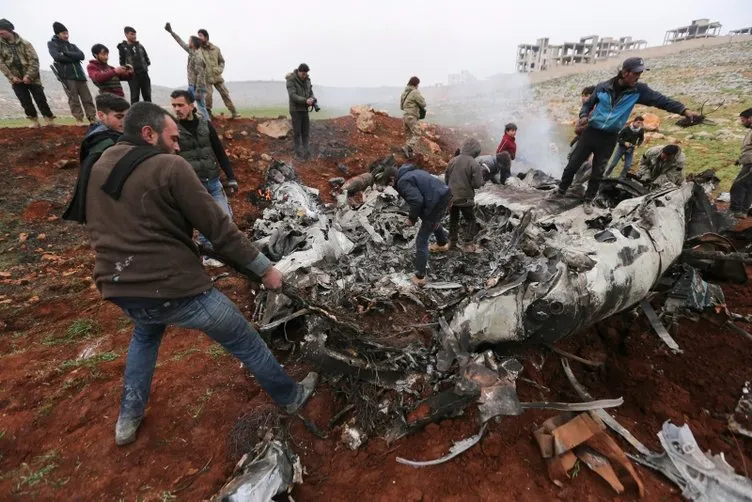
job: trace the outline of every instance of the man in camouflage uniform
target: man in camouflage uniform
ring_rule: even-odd
[[[52,125],[55,118],[49,107],[41,82],[39,60],[36,52],[31,44],[19,36],[14,30],[14,25],[6,19],[0,19],[0,71],[9,81],[27,117],[32,123],[34,127],[40,127],[37,112],[31,99],[35,101],[39,110],[44,117],[48,125]]]
[[[683,171],[685,163],[685,156],[678,146],[674,144],[668,145],[659,145],[651,148],[645,151],[641,159],[637,176],[644,183],[655,186],[660,186],[669,183],[680,185],[684,182]]]
[[[400,108],[403,112],[403,122],[406,139],[406,143],[402,150],[408,159],[412,156],[417,145],[420,134],[420,129],[418,123],[421,118],[421,111],[426,109],[426,102],[418,89],[420,81],[418,77],[414,76],[410,79],[400,98]]]
[[[173,31],[169,22],[163,27],[188,54],[187,71],[188,89],[194,96],[197,108],[202,115],[208,120],[211,118],[206,107],[207,81],[207,68],[205,59],[201,50],[201,43],[199,38],[195,36],[191,36],[187,44]]]
[[[228,90],[224,83],[223,73],[225,65],[225,61],[219,47],[209,42],[209,36],[208,31],[201,28],[198,32],[198,37],[201,42],[201,51],[203,54],[206,65],[207,86],[206,105],[208,112],[211,117],[213,105],[213,91],[212,86],[218,91],[225,105],[231,114],[231,118],[234,119],[239,117],[236,107],[233,103]]]

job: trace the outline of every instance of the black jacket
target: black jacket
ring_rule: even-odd
[[[145,49],[138,41],[131,45],[126,41],[124,41],[117,45],[119,53],[119,62],[120,66],[131,65],[133,68],[135,73],[147,73],[151,62]]]
[[[298,77],[296,69],[294,71],[286,76],[286,86],[289,98],[289,112],[308,112],[309,108],[306,102],[308,98],[315,98],[310,77],[306,77],[304,81]]]
[[[451,193],[449,187],[440,180],[426,171],[422,170],[411,164],[407,164],[399,168],[395,181],[395,188],[401,197],[405,199],[409,206],[409,218],[415,222],[419,218],[425,221],[434,222],[440,221],[444,213],[438,214],[441,207],[441,202],[449,198]]]
[[[623,148],[627,148],[626,143],[631,143],[633,148],[643,143],[644,139],[644,128],[641,128],[637,131],[632,130],[631,125],[627,125],[620,131],[618,137],[618,141],[619,145]]]
[[[86,75],[82,67],[81,63],[85,58],[84,54],[76,45],[69,42],[61,40],[56,34],[48,43],[48,51],[55,62],[54,64],[60,77],[65,80],[70,80],[87,81]]]

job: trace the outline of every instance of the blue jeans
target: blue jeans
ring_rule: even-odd
[[[194,297],[166,301],[162,306],[155,308],[127,308],[122,310],[133,320],[135,326],[127,355],[120,412],[121,418],[132,419],[142,417],[149,398],[152,379],[163,334],[168,325],[176,325],[184,328],[201,330],[241,361],[255,377],[262,387],[278,405],[284,406],[292,403],[297,396],[298,384],[289,377],[260,337],[230,299],[213,288]]]
[[[198,110],[203,116],[206,120],[210,120],[210,116],[208,111],[206,107],[206,97],[207,89],[198,89],[198,91],[194,85],[189,85],[188,90],[194,95],[196,106]]]
[[[225,212],[232,219],[233,214],[219,177],[208,180],[202,180],[202,183],[209,193]],[[210,249],[214,249],[212,245],[206,237],[199,233],[198,240],[201,245]]]
[[[448,233],[440,223],[421,220],[421,225],[416,238],[416,254],[415,263],[416,275],[421,278],[425,276],[427,267],[429,251],[428,252],[430,234],[435,235],[438,244],[441,245],[447,244],[448,240]]]
[[[614,155],[613,155],[604,175],[604,177],[609,177],[609,176],[622,157],[624,157],[624,166],[619,177],[625,179],[631,167],[633,161],[634,147],[630,148],[625,148],[617,144]]]

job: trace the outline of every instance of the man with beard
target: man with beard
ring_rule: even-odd
[[[125,117],[124,134],[118,143],[107,150],[93,167],[86,192],[87,199],[86,220],[95,256],[94,281],[104,298],[118,305],[133,322],[134,329],[126,360],[121,405],[115,429],[116,444],[120,446],[134,442],[148,403],[159,347],[168,325],[203,331],[241,361],[278,406],[291,415],[298,413],[313,392],[319,376],[311,372],[300,384],[293,381],[279,364],[261,338],[229,298],[216,289],[203,267],[192,237],[195,228],[208,237],[218,252],[257,275],[268,289],[277,290],[282,287],[282,275],[236,226],[203,186],[188,162],[178,155],[180,131],[174,118],[158,105],[143,102],[133,105]]]
[[[729,209],[736,217],[744,217],[752,204],[752,130],[750,130],[746,135],[742,143],[741,154],[735,164],[742,166],[730,190],[731,199]],[[747,129],[752,129],[752,112],[752,108],[748,108],[740,113],[740,124]]]

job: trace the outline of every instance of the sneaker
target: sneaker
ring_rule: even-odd
[[[589,215],[593,213],[594,209],[591,201],[584,201],[583,204],[583,210],[586,215]]]
[[[124,419],[119,417],[116,424],[115,435],[116,445],[121,446],[133,443],[136,439],[136,433],[141,424],[143,417],[132,419]]]
[[[233,113],[230,118],[232,120],[238,119],[242,117],[241,116],[239,113]]]
[[[41,127],[41,125],[37,117],[27,117],[28,119],[31,123],[29,126],[31,128],[37,128]]]
[[[415,274],[411,276],[411,280],[414,285],[420,288],[421,288],[425,287],[428,283],[428,279],[426,277],[420,278],[418,278]]]
[[[207,267],[218,268],[223,267],[226,265],[225,264],[218,260],[211,258],[207,257],[203,257],[202,262],[203,266]]]
[[[564,197],[565,193],[558,189],[555,189],[547,195],[546,199],[556,200],[560,199]]]
[[[431,243],[429,246],[429,252],[434,253],[438,253],[445,252],[449,250],[449,243],[443,244],[445,245],[440,245],[437,243]]]
[[[297,414],[302,408],[311,396],[315,389],[319,379],[319,375],[314,372],[309,372],[307,376],[298,384],[298,394],[296,398],[293,402],[285,407],[285,411],[289,414]]]
[[[55,118],[54,116],[52,117],[44,117],[44,119],[46,123],[47,126],[55,126]]]
[[[75,122],[75,125],[78,126],[84,126],[85,124],[83,120],[79,119],[78,118]]]

